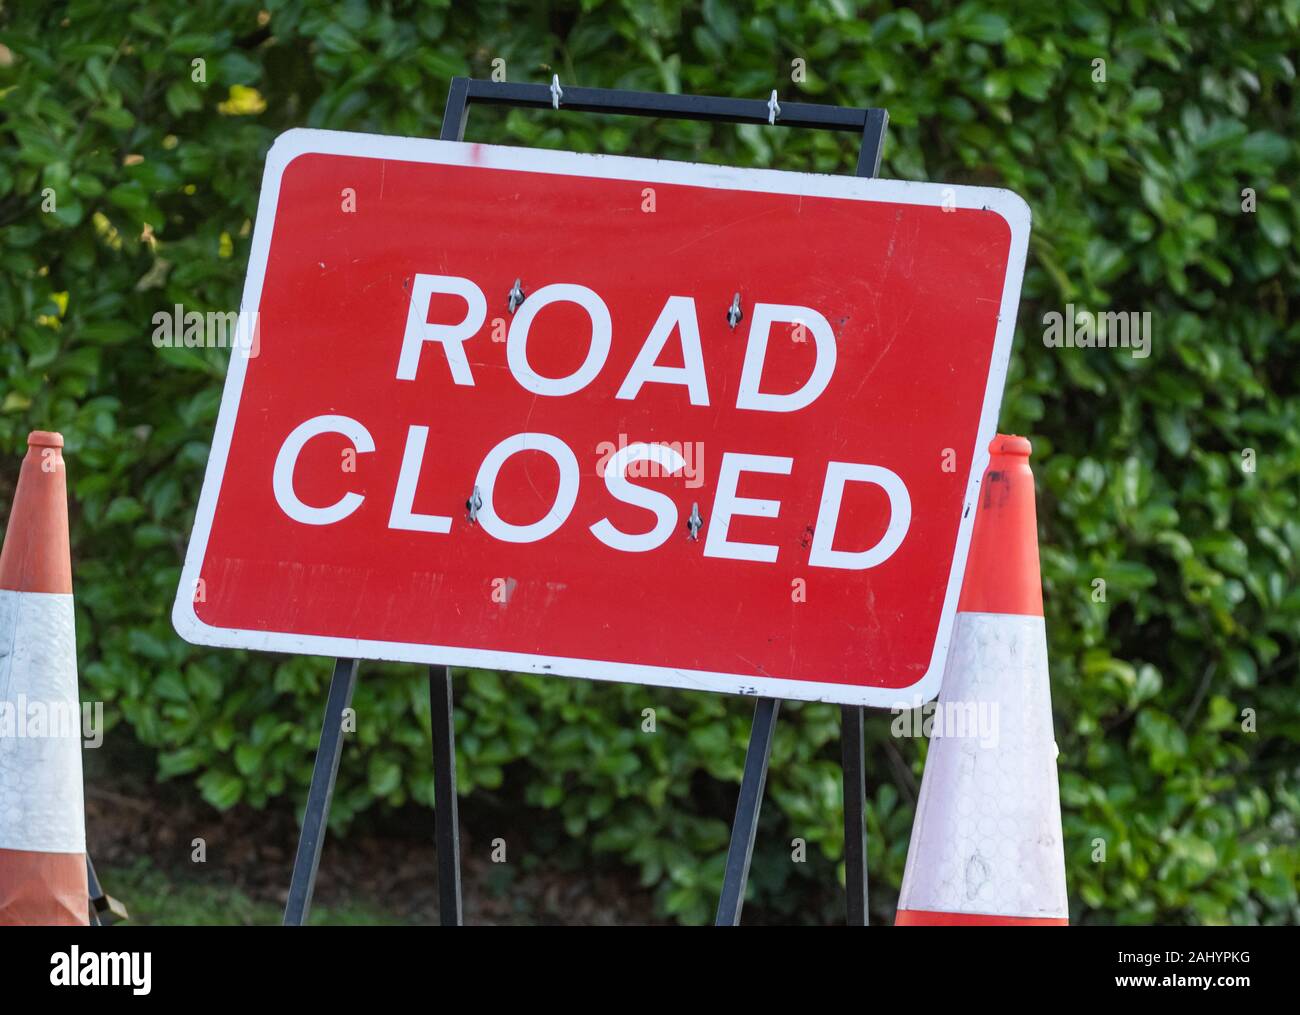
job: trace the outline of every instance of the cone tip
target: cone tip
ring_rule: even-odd
[[[1032,452],[1032,443],[1024,436],[999,434],[990,442],[989,449],[990,455],[1007,455],[1028,458]]]
[[[989,444],[990,459],[982,485],[958,608],[958,612],[969,612],[1043,616],[1040,563],[1038,550],[1034,482],[1028,459],[1032,449],[1029,440],[1022,436],[999,434]]]
[[[28,450],[21,466],[3,539],[0,543],[0,590],[27,593],[71,594],[72,590],[66,488],[62,457],[63,437],[57,432],[33,431],[28,436]]]

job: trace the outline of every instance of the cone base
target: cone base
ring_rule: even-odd
[[[990,914],[938,912],[915,910],[899,910],[896,914],[895,926],[921,925],[938,926],[974,926],[978,925],[1035,926],[1068,926],[1068,918],[1053,918],[1021,917]]]
[[[35,852],[0,848],[0,926],[44,925],[49,926],[86,926],[89,922],[89,902],[85,854]]]

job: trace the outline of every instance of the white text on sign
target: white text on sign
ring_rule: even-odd
[[[565,397],[586,388],[603,370],[612,345],[613,323],[609,308],[594,290],[577,284],[556,283],[531,293],[512,318],[507,339],[507,366],[522,388],[540,396]],[[532,543],[546,538],[564,525],[578,500],[580,470],[574,451],[561,439],[548,433],[524,432],[505,437],[486,454],[471,485],[478,487],[483,502],[476,519],[488,535],[504,542]],[[886,562],[904,541],[911,522],[911,499],[904,481],[888,467],[830,460],[826,465],[819,507],[808,557],[808,565],[860,571]],[[736,401],[736,409],[778,413],[795,412],[813,403],[829,386],[836,364],[836,339],[827,318],[810,307],[759,302],[753,308]],[[397,381],[415,381],[425,343],[440,345],[455,385],[474,386],[474,378],[464,345],[478,334],[486,319],[487,301],[481,288],[468,278],[417,273],[412,284],[406,327],[396,369]],[[668,297],[615,398],[633,400],[647,382],[683,386],[692,405],[711,405],[694,298],[674,294]],[[605,517],[589,527],[594,537],[609,548],[628,553],[648,552],[662,545],[680,525],[677,505],[664,494],[630,482],[627,469],[636,462],[651,462],[667,475],[675,475],[687,464],[676,450],[661,443],[631,443],[608,460],[602,480],[611,498],[649,511],[655,518],[649,531],[627,534]],[[738,490],[743,473],[792,474],[794,457],[723,452],[709,518],[703,556],[771,563],[778,558],[778,545],[730,540],[730,522],[736,515],[777,519],[781,501],[741,497]],[[273,486],[277,502],[288,517],[304,525],[336,524],[359,509],[366,496],[349,490],[327,507],[309,506],[294,492],[294,470],[302,450],[311,439],[324,433],[346,436],[358,454],[376,452],[376,442],[362,422],[347,416],[327,413],[303,421],[283,440],[274,465]],[[592,323],[588,351],[581,365],[566,377],[544,377],[530,368],[527,353],[528,335],[538,313],[549,305],[566,302],[582,307]],[[499,471],[512,456],[525,451],[541,452],[553,460],[560,479],[551,507],[541,519],[524,525],[507,522],[495,511],[493,493]],[[815,339],[815,363],[810,377],[794,392],[777,394],[759,390],[772,326],[778,323],[802,325]],[[427,449],[429,427],[409,426],[387,528],[444,535],[450,533],[452,517],[413,511],[418,479]],[[872,547],[859,550],[833,549],[845,486],[851,482],[875,484],[888,496],[890,515],[885,531]],[[465,317],[454,323],[428,323],[429,301],[434,294],[454,295],[466,301]],[[674,332],[679,338],[683,367],[655,365]]]

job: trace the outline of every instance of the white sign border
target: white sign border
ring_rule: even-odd
[[[278,136],[267,156],[240,312],[242,328],[259,307],[283,172],[295,158],[308,153],[558,174],[562,175],[918,205],[988,210],[1002,217],[1010,229],[1011,241],[991,363],[969,477],[955,552],[930,663],[922,680],[903,688],[810,681],[502,651],[214,627],[197,618],[193,597],[206,551],[249,358],[237,350],[232,353],[207,468],[172,615],[176,633],[192,644],[259,651],[498,669],[747,695],[888,708],[909,708],[937,697],[950,641],[989,444],[995,435],[1021,289],[1030,227],[1030,207],[1009,190],[747,168],[312,129],[293,129]]]

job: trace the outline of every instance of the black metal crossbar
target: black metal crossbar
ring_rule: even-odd
[[[552,108],[566,111],[764,125],[855,132],[862,137],[856,176],[871,177],[878,173],[888,119],[887,111],[881,108],[846,107],[806,103],[778,103],[779,112],[774,115],[770,100],[674,94],[608,89],[504,82],[458,77],[451,84],[441,134],[443,140],[463,140],[468,108],[471,103],[529,108]]]

